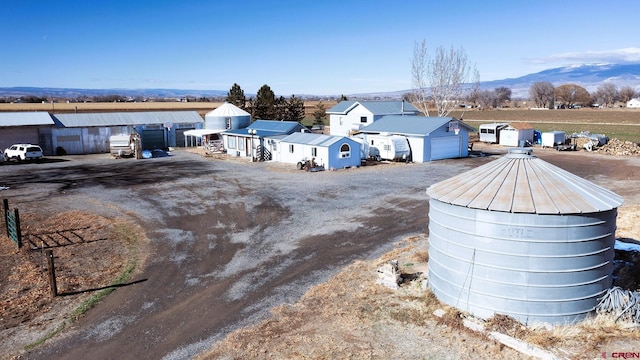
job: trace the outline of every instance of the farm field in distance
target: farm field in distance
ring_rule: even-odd
[[[640,109],[615,108],[607,109],[593,109],[535,110],[520,108],[504,108],[506,109],[453,111],[450,116],[461,118],[470,125],[477,128],[480,124],[488,122],[528,122],[536,129],[543,132],[555,130],[564,131],[569,134],[575,132],[588,131],[627,141],[640,142]],[[223,102],[123,102],[121,103],[29,103],[0,104],[0,112],[17,111],[47,111],[51,113],[91,112],[162,111],[183,111],[190,110],[197,111],[201,116],[221,105]],[[302,122],[306,125],[311,125],[313,121],[312,114],[320,100],[305,101],[306,117]],[[335,105],[336,101],[322,101],[327,111]],[[330,125],[327,117],[325,124]]]

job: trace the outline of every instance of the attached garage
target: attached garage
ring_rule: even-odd
[[[430,143],[431,147],[431,160],[437,160],[463,157],[462,152],[462,136],[458,136],[440,137],[436,137],[432,138]]]
[[[444,159],[466,157],[468,156],[468,146],[469,132],[476,130],[462,121],[451,117],[398,116],[385,116],[361,130],[356,136],[370,143],[369,138],[383,136],[404,136],[408,141],[411,153],[409,158],[415,162],[425,162]]]

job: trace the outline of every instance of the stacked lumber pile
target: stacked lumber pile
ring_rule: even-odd
[[[614,138],[609,140],[606,144],[594,150],[600,153],[611,155],[622,156],[634,156],[640,155],[640,148],[639,144],[629,141],[624,141]]]

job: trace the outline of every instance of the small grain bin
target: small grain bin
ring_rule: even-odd
[[[616,194],[533,156],[530,149],[517,148],[510,151],[506,156],[429,187],[426,192],[430,197],[429,226],[429,286],[439,300],[481,318],[488,318],[496,314],[508,315],[525,324],[538,323],[564,324],[581,320],[597,306],[598,299],[611,287],[617,210],[623,200]]]
[[[249,113],[230,103],[226,102],[214,110],[213,110],[205,114],[205,129],[223,130],[240,129],[245,128],[251,124],[251,116]]]

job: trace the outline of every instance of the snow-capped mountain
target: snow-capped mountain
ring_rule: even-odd
[[[583,64],[549,69],[520,77],[493,81],[481,82],[481,88],[491,90],[501,86],[509,87],[512,91],[512,97],[528,97],[529,89],[534,82],[549,82],[556,86],[567,84],[576,84],[584,87],[587,91],[592,92],[596,90],[598,86],[606,82],[610,82],[614,84],[619,88],[623,86],[629,86],[633,88],[637,91],[640,90],[640,64]]]

